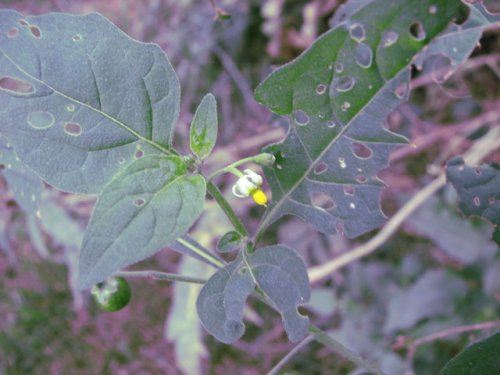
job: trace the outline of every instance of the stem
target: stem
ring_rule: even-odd
[[[153,280],[172,281],[186,282],[191,283],[204,284],[208,281],[206,279],[188,276],[157,271],[151,270],[146,270],[144,271],[123,271],[116,273],[117,276],[130,277],[139,277],[148,278]]]
[[[336,340],[332,338],[323,331],[314,325],[309,325],[309,331],[313,334],[314,340],[330,348],[339,354],[348,359],[360,367],[372,372],[378,375],[385,375],[376,365],[369,363],[360,356],[352,351]]]
[[[280,370],[298,353],[303,349],[311,342],[315,339],[313,335],[310,335],[306,337],[300,342],[288,353],[268,372],[268,375],[277,375]]]
[[[210,180],[207,184],[207,190],[210,195],[214,198],[226,215],[229,220],[232,224],[238,233],[244,237],[248,237],[248,233],[245,227],[240,220],[232,208],[224,197],[220,191]]]
[[[218,268],[222,268],[224,265],[224,263],[220,261],[220,260],[213,256],[207,251],[204,250],[197,247],[193,244],[187,241],[182,238],[178,238],[176,241],[180,243],[183,246],[194,252],[200,256],[201,257],[207,260],[210,264],[215,266]]]
[[[229,172],[235,174],[240,177],[244,175],[239,171],[235,173],[235,168],[245,163],[254,162],[256,158],[260,156],[260,154],[256,155],[249,157],[241,159],[221,169],[217,170],[208,176],[207,180],[210,181],[216,176],[222,173],[226,173]]]

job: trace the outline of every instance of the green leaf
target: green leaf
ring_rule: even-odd
[[[100,14],[91,14],[82,16],[54,13],[33,17],[25,17],[16,11],[2,10],[0,14],[0,104],[0,131],[7,135],[20,159],[49,183],[62,190],[75,192],[96,193],[121,169],[145,154],[169,152],[180,104],[180,87],[174,71],[165,54],[157,45],[140,43],[131,39]]]
[[[217,250],[222,253],[234,251],[242,247],[244,243],[244,239],[240,233],[236,231],[229,231],[223,235],[220,239],[217,244]]]
[[[199,317],[206,330],[220,341],[227,343],[235,342],[242,336],[245,330],[245,326],[242,321],[245,302],[257,285],[275,309],[281,313],[285,329],[291,341],[298,341],[308,333],[308,318],[301,315],[297,310],[298,306],[307,302],[310,297],[310,291],[306,268],[302,259],[294,250],[282,245],[275,245],[262,248],[249,255],[241,253],[237,259],[213,275],[204,286],[198,298],[197,307]]]
[[[447,179],[453,186],[457,192],[459,197],[459,208],[466,216],[478,216],[486,219],[497,225],[500,225],[500,166],[496,165],[485,165],[478,167],[473,167],[465,165],[463,159],[459,158],[454,158],[448,162],[446,171]]]
[[[216,142],[218,122],[217,117],[217,106],[215,98],[212,94],[207,94],[202,100],[195,113],[190,130],[190,145],[192,152],[201,159],[206,158],[211,152]]]
[[[500,368],[500,332],[495,334],[484,340],[474,344],[464,350],[446,364],[444,368],[440,371],[439,375],[497,375]]]
[[[384,128],[387,116],[409,96],[410,64],[423,50],[459,16],[464,5],[460,1],[438,0],[375,0],[359,1],[346,11],[347,16],[337,21],[334,28],[316,40],[312,46],[294,61],[273,72],[256,90],[256,99],[275,113],[289,116],[291,125],[286,139],[263,150],[275,154],[276,164],[271,168],[266,168],[265,173],[272,191],[272,200],[259,228],[259,235],[271,224],[282,216],[290,214],[297,215],[324,233],[336,233],[340,226],[347,237],[353,238],[377,227],[385,220],[378,203],[383,184],[377,175],[386,165],[390,152],[405,139]]]
[[[187,283],[179,283],[174,284],[173,288],[172,307],[165,326],[165,338],[174,342],[176,361],[180,369],[186,374],[197,374],[201,373],[201,360],[208,354],[203,342],[202,329],[196,313],[196,300],[201,288],[201,284]],[[200,277],[208,274],[206,265],[190,257],[183,257],[179,269],[179,273],[183,275]]]
[[[205,179],[199,175],[186,176],[184,163],[177,156],[167,156],[149,155],[136,161],[116,176],[106,185],[97,201],[84,237],[80,256],[79,285],[83,289],[102,281],[120,269],[150,256],[186,233],[202,211],[206,189]]]
[[[10,144],[5,137],[0,136],[0,172],[5,178],[9,189],[13,194],[17,203],[28,213],[34,215],[38,210],[43,187],[42,181],[36,173],[19,160]]]

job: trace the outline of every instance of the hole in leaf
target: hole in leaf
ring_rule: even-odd
[[[366,35],[365,28],[360,24],[354,24],[354,25],[350,27],[349,32],[351,38],[357,42],[361,42],[366,39]]]
[[[40,38],[41,36],[41,30],[36,26],[32,25],[31,27],[30,25],[30,31],[33,36],[37,38]]]
[[[365,69],[367,69],[371,67],[373,59],[373,53],[371,49],[368,45],[364,43],[361,43],[357,45],[355,59],[357,64],[361,67]]]
[[[18,21],[19,25],[26,27],[30,24],[26,21],[27,20],[21,19]]]
[[[144,205],[145,203],[145,199],[143,198],[138,198],[134,200],[133,204],[138,207],[140,207]]]
[[[397,32],[393,31],[388,31],[383,35],[382,40],[382,46],[385,48],[389,47],[393,45],[397,42],[399,38],[399,34]]]
[[[294,115],[295,123],[300,126],[304,126],[308,124],[310,120],[308,115],[302,110],[297,110]]]
[[[340,92],[345,92],[349,91],[354,87],[356,80],[352,77],[339,77],[341,78],[336,78],[334,83],[335,83],[336,90]]]
[[[344,185],[344,189],[343,187],[344,193],[346,195],[353,196],[355,191],[353,185],[349,185]]]
[[[314,169],[314,173],[317,175],[319,175],[327,171],[328,167],[327,163],[321,162],[320,163],[316,165]]]
[[[367,159],[371,158],[373,154],[373,151],[367,146],[363,144],[356,142],[352,144],[352,148],[354,155],[358,157],[358,158]]]
[[[473,198],[473,204],[477,207],[479,207],[481,202],[480,203],[480,198],[477,196]]]
[[[2,90],[13,93],[22,95],[31,94],[35,92],[35,88],[27,82],[17,79],[10,77],[0,77],[0,90]]]
[[[144,151],[139,149],[137,150],[136,150],[135,154],[135,158],[138,159],[143,157],[144,155]]]
[[[49,128],[54,125],[55,121],[55,120],[54,116],[50,113],[45,111],[34,111],[29,114],[27,120],[28,124],[35,129],[42,130],[40,129],[45,129]]]
[[[321,95],[325,93],[327,88],[326,85],[322,84],[318,84],[316,88],[316,93],[319,95]]]
[[[422,23],[420,22],[415,22],[410,26],[409,30],[411,35],[415,40],[420,41],[424,40],[426,37],[426,33]]]
[[[344,68],[343,64],[339,62],[335,63],[335,71],[338,73],[342,73]]]
[[[71,122],[68,122],[64,124],[64,131],[69,135],[74,136],[78,136],[82,134],[82,128],[80,124]]]
[[[395,95],[400,99],[406,98],[405,97],[408,92],[408,90],[409,86],[408,83],[404,82],[399,85],[398,86],[395,91]]]
[[[79,42],[83,40],[81,39],[83,39],[81,34],[75,34],[72,38],[72,40],[75,42]]]
[[[125,158],[122,157],[118,159],[118,163],[120,164],[124,164],[125,162]]]
[[[350,102],[346,102],[348,101],[344,102],[343,102],[341,106],[341,110],[344,112],[348,110],[351,106]]]
[[[311,199],[311,204],[316,207],[326,210],[334,208],[336,205],[332,198],[328,195],[324,193],[320,192],[316,192],[312,194]]]
[[[359,174],[361,175],[356,175],[355,180],[360,183],[365,183],[367,181],[367,177],[365,175]]]
[[[474,170],[476,175],[478,175],[478,176],[482,174],[482,172],[480,168],[475,168]]]
[[[356,206],[352,201],[349,205],[349,206],[351,209],[355,209],[356,207]]]
[[[435,56],[432,60],[432,77],[435,83],[441,84],[445,82],[453,73],[453,68],[451,64],[451,60],[446,56],[441,55]]]
[[[332,128],[334,128],[336,125],[337,124],[333,121],[331,120],[326,123],[327,127]]]
[[[8,30],[7,35],[9,38],[13,38],[17,36],[18,34],[18,29],[16,27],[12,27],[12,28]]]

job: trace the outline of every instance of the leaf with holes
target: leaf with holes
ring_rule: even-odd
[[[410,64],[436,37],[449,28],[453,20],[458,19],[465,6],[459,1],[437,0],[375,0],[357,2],[344,18],[336,21],[336,26],[320,38],[297,59],[272,73],[256,90],[256,99],[275,113],[289,116],[291,125],[285,140],[265,149],[276,156],[276,165],[264,169],[272,191],[272,201],[259,227],[259,236],[271,224],[284,215],[295,214],[311,224],[324,233],[335,233],[341,228],[348,238],[353,238],[379,226],[385,219],[378,202],[383,184],[376,175],[386,166],[390,151],[406,140],[383,127],[388,115],[409,96]]]
[[[0,169],[1,173],[5,178],[8,186],[14,195],[17,203],[28,213],[34,214],[38,211],[41,194],[42,194],[43,186],[41,179],[35,172],[22,163],[16,155],[9,142],[4,137],[0,136]]]
[[[8,136],[19,158],[49,183],[60,189],[75,192],[96,193],[119,170],[143,155],[167,151],[171,148],[174,126],[178,116],[180,99],[180,87],[174,71],[165,54],[157,45],[140,43],[132,40],[100,14],[80,16],[56,13],[27,18],[15,11],[1,10],[0,16],[0,131]]]
[[[82,289],[87,288],[105,279],[122,268],[144,259],[150,256],[186,233],[202,211],[206,190],[205,179],[199,175],[186,176],[184,163],[179,157],[171,156],[148,155],[130,164],[124,171],[113,178],[104,188],[96,204],[84,237],[80,255],[79,284]]]
[[[202,100],[195,113],[190,130],[190,145],[192,152],[201,159],[206,158],[211,152],[216,142],[218,121],[217,118],[217,106],[215,98],[212,94],[207,94]]]
[[[467,20],[461,25],[452,24],[448,30],[434,39],[426,49],[422,51],[415,60],[415,65],[421,69],[428,59],[434,82],[441,83],[451,76],[453,72],[465,62],[474,49],[478,44],[481,36],[485,29],[494,25],[500,25],[500,15],[496,14],[490,14],[483,4],[470,5],[470,14]],[[434,12],[438,12],[437,6]]]
[[[242,321],[245,302],[256,286],[264,293],[266,298],[282,316],[284,327],[291,341],[298,341],[308,333],[308,318],[300,314],[297,309],[299,305],[306,303],[310,297],[310,290],[306,267],[302,259],[293,249],[280,245],[276,245],[259,249],[250,255],[240,254],[237,259],[214,274],[204,286],[198,298],[197,307],[199,317],[207,331],[221,341],[227,343],[231,343],[239,339],[245,331],[245,326]]]
[[[453,186],[456,190],[459,196],[459,206],[461,211],[468,216],[477,216],[482,217],[497,225],[500,225],[500,165],[485,165],[478,167],[465,166],[463,158],[456,158],[449,161],[446,170],[447,179]]]
[[[500,367],[500,331],[486,339],[476,343],[467,348],[447,363],[444,368],[440,371],[439,375],[467,375],[476,374],[478,375],[497,374]]]

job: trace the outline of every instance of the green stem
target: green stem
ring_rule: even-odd
[[[222,194],[218,188],[213,183],[209,181],[207,184],[207,189],[208,193],[212,196],[219,205],[226,215],[229,220],[232,224],[238,233],[244,237],[248,236],[247,230],[234,211]]]
[[[385,375],[376,365],[368,362],[360,356],[352,351],[336,340],[335,340],[319,328],[311,324],[308,331],[314,335],[314,340],[328,347],[357,365],[357,366],[374,373],[378,375]]]
[[[200,256],[201,257],[205,259],[212,265],[218,268],[222,268],[225,264],[222,262],[207,251],[198,247],[182,238],[178,238],[176,241],[178,242],[183,246],[194,252]]]
[[[145,270],[143,271],[122,271],[117,273],[116,276],[129,277],[141,277],[156,280],[175,281],[193,283],[204,284],[208,281],[206,279],[188,276],[157,271],[149,270]]]
[[[243,174],[235,168],[243,164],[251,162],[255,162],[257,158],[259,158],[264,154],[258,154],[260,155],[256,155],[249,157],[241,159],[221,169],[217,170],[210,175],[206,180],[210,181],[216,176],[222,173],[227,173],[229,172],[234,174],[238,176],[242,178]],[[236,170],[237,172],[234,171]]]

